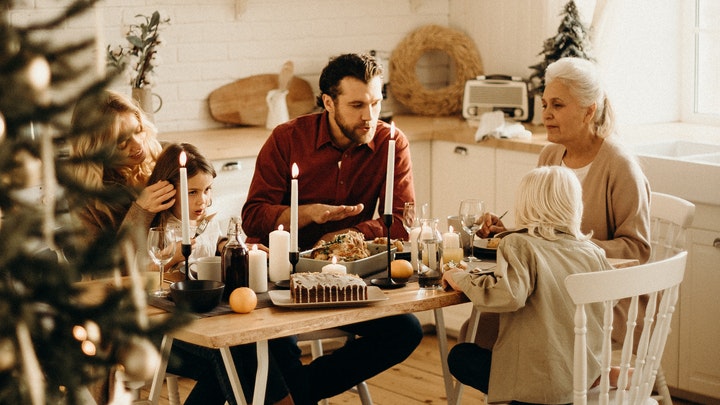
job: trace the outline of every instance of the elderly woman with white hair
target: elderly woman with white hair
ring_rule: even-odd
[[[503,238],[498,246],[496,267],[492,275],[454,269],[444,272],[443,286],[464,292],[476,308],[482,312],[499,313],[499,336],[492,351],[471,343],[459,343],[449,352],[448,363],[451,373],[461,382],[488,394],[488,402],[510,402],[544,404],[572,403],[573,397],[573,357],[571,348],[574,340],[573,321],[575,306],[563,286],[564,278],[571,274],[603,270],[612,268],[602,249],[590,241],[591,234],[581,232],[582,192],[578,179],[569,169],[556,166],[547,166],[534,169],[521,180],[515,210],[519,229]],[[602,308],[594,307],[588,310],[588,349],[598,355],[601,350]],[[596,361],[589,364],[588,383],[589,388],[600,374],[600,364]]]

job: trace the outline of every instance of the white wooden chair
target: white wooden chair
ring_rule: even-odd
[[[666,194],[656,192],[652,192],[650,203],[651,231],[651,244],[652,248],[650,261],[654,261],[672,256],[678,252],[686,249],[686,230],[690,227],[694,217],[695,205],[681,198]]]
[[[695,209],[695,205],[679,197],[652,191],[650,203],[651,231],[651,251],[650,262],[667,258],[681,251],[687,250],[686,232],[693,222]],[[672,405],[672,400],[662,366],[658,371],[655,387],[658,394],[655,398],[662,401],[663,405]]]
[[[645,404],[658,403],[651,396],[667,337],[670,331],[670,323],[678,296],[679,287],[684,275],[687,253],[683,251],[669,258],[628,268],[569,275],[565,281],[568,292],[576,306],[575,323],[574,362],[573,382],[574,404],[584,405],[590,402],[603,404],[614,403]],[[587,322],[585,307],[594,303],[602,303],[604,312],[602,337],[603,341],[601,360],[601,378],[599,386],[589,390],[587,383]],[[628,388],[611,390],[609,380],[612,352],[611,330],[614,303],[621,298],[632,298],[627,323],[627,331],[623,342],[620,363],[620,373],[617,386]],[[650,297],[645,313],[637,350],[632,364],[635,330],[638,313],[639,296],[645,294]]]
[[[323,339],[344,339],[348,341],[355,339],[355,335],[338,328],[333,328],[305,333],[298,335],[298,341],[310,341],[312,358],[314,359],[323,355]],[[363,381],[356,385],[353,391],[358,394],[362,405],[372,405],[373,403],[367,383]],[[324,399],[319,402],[324,405],[328,403],[327,399]]]

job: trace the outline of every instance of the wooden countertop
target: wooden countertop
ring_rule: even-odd
[[[480,142],[475,142],[474,137],[477,128],[468,124],[466,120],[459,117],[429,117],[409,115],[394,116],[395,123],[406,135],[411,142],[439,140],[526,152],[537,153],[548,143],[544,127],[525,124],[526,128],[533,133],[531,139],[505,139],[489,138]],[[212,160],[220,160],[253,156],[257,155],[271,131],[263,127],[229,127],[216,129],[162,133],[158,136],[161,141],[178,142],[188,142],[193,144],[201,150],[205,156]]]

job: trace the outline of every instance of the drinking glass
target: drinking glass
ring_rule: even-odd
[[[169,295],[169,290],[164,288],[164,267],[172,258],[175,254],[176,246],[176,240],[174,230],[170,228],[158,227],[151,227],[148,233],[147,246],[150,257],[155,264],[159,266],[160,276],[159,278],[160,282],[157,290],[154,291],[150,294],[156,297],[165,297]]]
[[[403,212],[403,225],[406,231],[409,234],[412,228],[418,226],[416,213],[415,206],[415,202],[405,202]]]
[[[471,236],[471,246],[470,255],[463,260],[469,262],[482,261],[474,256],[474,238],[476,233],[481,227],[481,221],[485,213],[484,206],[484,202],[478,199],[463,199],[460,204],[459,214],[461,223],[465,232]]]

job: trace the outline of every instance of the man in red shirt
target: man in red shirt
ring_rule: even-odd
[[[346,232],[352,228],[363,233],[368,240],[386,234],[382,218],[375,215],[377,206],[382,211],[385,198],[386,167],[391,126],[379,120],[382,98],[382,67],[369,56],[352,54],[339,56],[325,68],[320,79],[321,94],[316,102],[325,112],[299,117],[276,127],[259,153],[247,200],[242,211],[243,229],[248,236],[248,243],[262,243],[268,246],[268,234],[282,224],[285,229],[290,229],[290,199],[291,167],[294,162],[299,166],[298,187],[298,243],[301,251],[311,248],[319,240],[331,240],[334,235]],[[406,239],[407,234],[402,224],[402,210],[405,202],[414,201],[412,170],[408,140],[401,131],[395,130],[395,162],[392,211],[394,216],[390,237]]]
[[[325,112],[302,116],[276,127],[259,153],[248,197],[242,211],[243,227],[250,243],[268,243],[268,235],[281,224],[288,230],[290,223],[290,201],[291,165],[296,162],[299,168],[298,185],[298,241],[300,250],[311,248],[319,239],[327,240],[352,228],[362,232],[367,239],[385,235],[383,220],[375,216],[376,207],[384,207],[386,169],[391,126],[379,120],[382,98],[382,67],[369,55],[345,54],[331,60],[321,74],[318,104]],[[340,393],[406,359],[422,340],[422,329],[415,315],[405,314],[348,325],[342,328],[360,337],[329,354],[302,365],[295,338],[276,339],[270,342],[270,351],[285,380],[295,404],[312,404]],[[396,144],[392,211],[394,216],[391,234],[393,238],[407,237],[401,220],[404,201],[415,201],[408,140],[401,131],[395,131]]]

